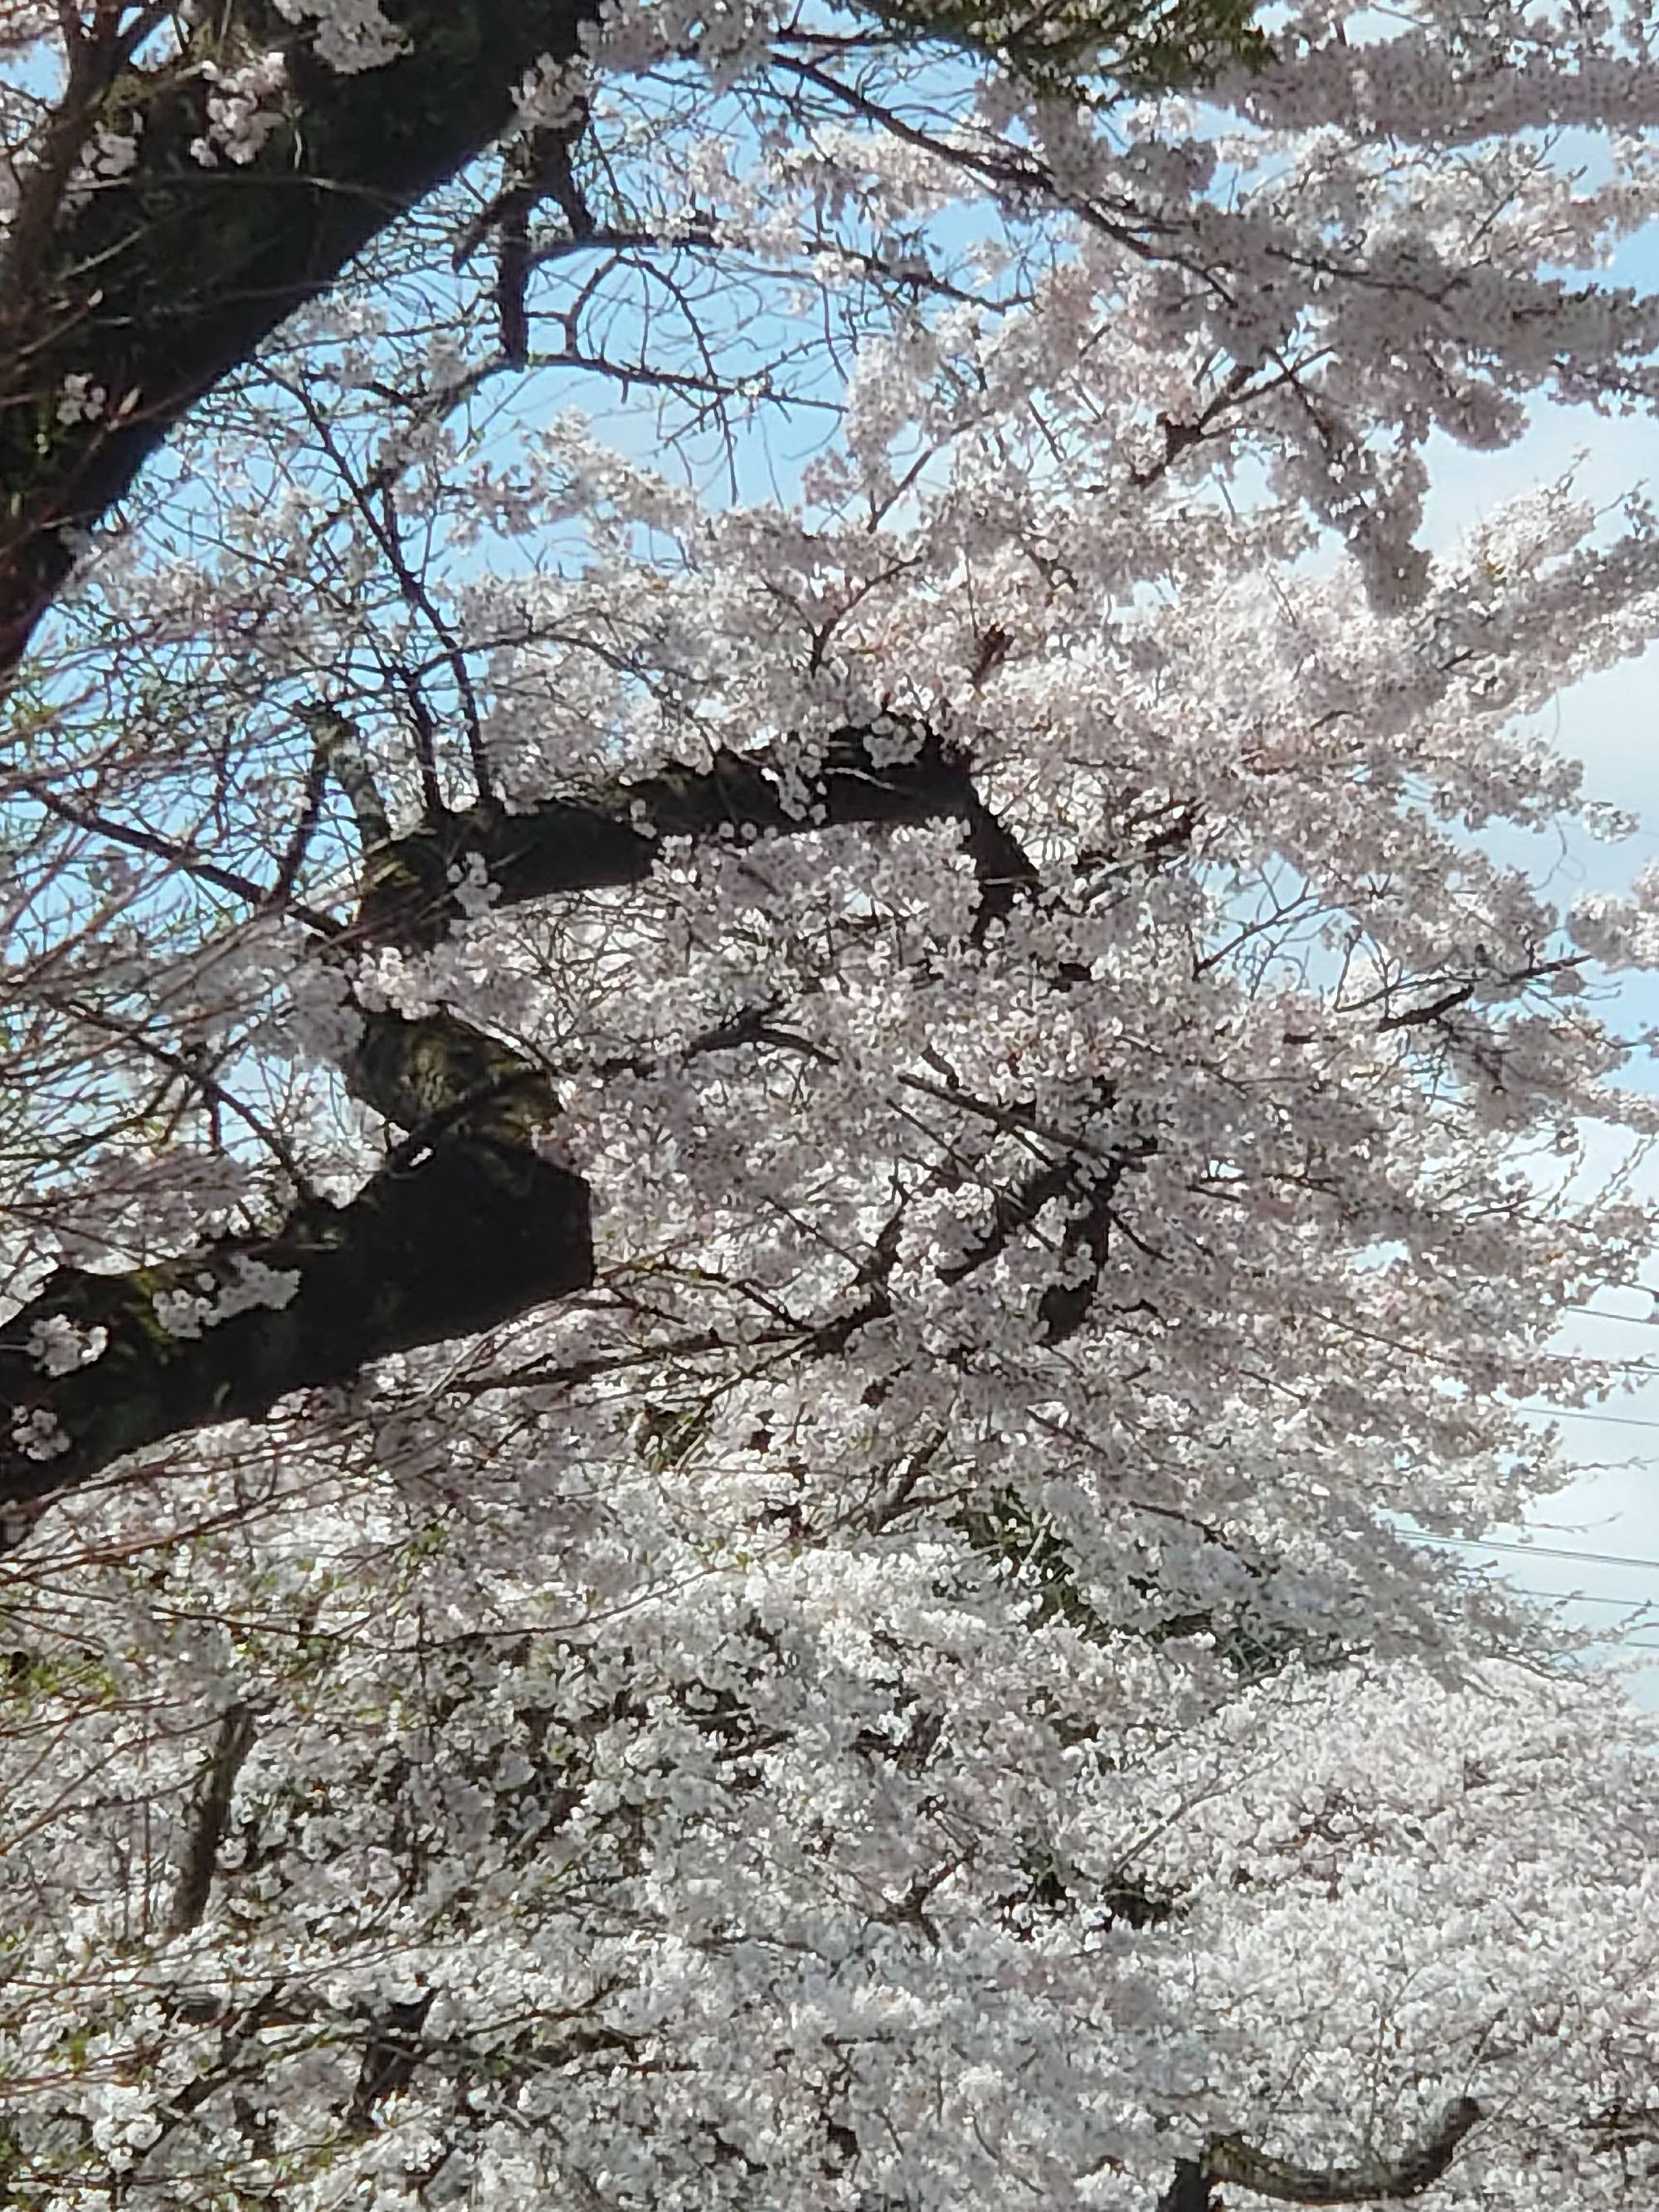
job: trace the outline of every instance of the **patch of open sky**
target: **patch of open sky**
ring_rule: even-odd
[[[1611,1620],[1609,1649],[1640,1653],[1647,1662],[1635,1685],[1644,1702],[1659,1708],[1659,1629],[1640,1615],[1624,1624],[1615,1618],[1626,1606],[1659,1600],[1659,1381],[1635,1376],[1616,1404],[1561,1414],[1570,1449],[1582,1472],[1575,1486],[1497,1547],[1492,1560],[1528,1589],[1576,1590],[1565,1612],[1581,1626]],[[1563,903],[1582,891],[1625,891],[1638,870],[1659,858],[1659,651],[1646,653],[1584,680],[1564,694],[1533,724],[1560,750],[1584,763],[1586,792],[1633,818],[1628,835],[1604,842],[1574,827],[1533,836],[1507,827],[1487,834],[1489,850],[1523,868]],[[1437,439],[1429,453],[1432,477],[1427,536],[1445,543],[1526,483],[1573,473],[1577,485],[1599,505],[1609,507],[1634,485],[1659,483],[1659,425],[1649,413],[1597,417],[1560,408],[1534,407],[1525,438],[1499,455],[1473,455]],[[1650,1297],[1622,1291],[1565,1319],[1556,1342],[1565,1354],[1646,1361],[1659,1346],[1659,1276]],[[1638,973],[1617,978],[1617,1015],[1631,1036],[1659,1032],[1659,976]],[[1659,242],[1651,231],[1624,241],[1607,272],[1608,280],[1650,290],[1659,286]],[[1594,1553],[1565,1577],[1551,1548],[1560,1546]],[[1583,1131],[1590,1156],[1613,1165],[1608,1133]],[[1640,1170],[1638,1194],[1659,1206],[1659,1176],[1650,1164]],[[1654,1061],[1634,1062],[1623,1079],[1653,1087]]]
[[[1659,1630],[1647,1609],[1659,1605],[1659,1379],[1651,1370],[1659,1310],[1659,1280],[1648,1312],[1631,1292],[1565,1319],[1555,1343],[1560,1355],[1627,1364],[1624,1391],[1614,1404],[1539,1413],[1540,1425],[1559,1419],[1579,1479],[1525,1526],[1503,1530],[1470,1553],[1539,1595],[1562,1600],[1564,1619],[1606,1632],[1608,1655],[1659,1653]],[[1659,746],[1655,745],[1655,651],[1576,684],[1528,725],[1585,766],[1587,794],[1635,818],[1626,835],[1608,837],[1574,823],[1530,833],[1511,824],[1487,825],[1477,842],[1496,860],[1519,867],[1563,908],[1584,891],[1623,891],[1659,849]],[[1620,498],[1636,485],[1659,480],[1659,426],[1650,413],[1598,416],[1583,410],[1534,404],[1525,437],[1498,454],[1473,453],[1437,433],[1427,451],[1431,485],[1423,541],[1443,550],[1515,493],[1567,474],[1611,519]],[[1659,1030],[1659,977],[1639,975],[1618,978],[1606,1008],[1633,1036]],[[1659,288],[1659,243],[1650,231],[1622,241],[1600,282]],[[1587,133],[1558,132],[1549,141],[1550,159],[1594,180],[1608,168],[1607,147]],[[1623,1170],[1612,1133],[1588,1125],[1580,1133],[1594,1171]],[[1648,1661],[1634,1680],[1642,1701],[1659,1707],[1659,1661]],[[1639,1056],[1620,1079],[1641,1088],[1656,1088],[1655,1063]],[[1659,1204],[1659,1176],[1644,1159],[1636,1169],[1638,1193]],[[1564,1583],[1559,1550],[1589,1546]],[[1397,25],[1380,14],[1369,20],[1373,36],[1392,36]],[[1322,565],[1333,548],[1329,537],[1308,565]],[[1330,955],[1316,945],[1304,956],[1328,962]]]
[[[1561,1449],[1577,1472],[1571,1486],[1534,1508],[1526,1522],[1499,1527],[1482,1540],[1413,1530],[1426,1544],[1453,1546],[1528,1592],[1560,1603],[1564,1618],[1576,1627],[1596,1632],[1598,1656],[1631,1656],[1638,1663],[1632,1686],[1642,1702],[1659,1711],[1659,1620],[1648,1617],[1659,1607],[1659,1262],[1650,1261],[1642,1283],[1598,1294],[1591,1304],[1567,1310],[1551,1341],[1551,1354],[1569,1372],[1574,1366],[1614,1370],[1612,1395],[1577,1407],[1520,1407],[1542,1431],[1555,1430]],[[1575,1182],[1585,1193],[1618,1180],[1635,1195],[1653,1198],[1656,1182],[1648,1150],[1626,1132],[1586,1121],[1577,1131],[1582,1150]]]

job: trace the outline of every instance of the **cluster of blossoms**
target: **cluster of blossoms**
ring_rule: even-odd
[[[183,1339],[198,1337],[203,1330],[241,1313],[260,1309],[280,1310],[294,1297],[301,1279],[296,1271],[274,1268],[246,1254],[232,1254],[229,1270],[223,1279],[205,1271],[189,1284],[155,1292],[151,1303],[157,1322],[169,1334]]]
[[[211,167],[222,156],[242,167],[256,159],[281,118],[280,96],[286,81],[286,61],[281,51],[272,51],[258,55],[229,71],[210,61],[201,64],[202,72],[212,87],[206,102],[210,131],[191,142],[191,153],[203,166]]]
[[[377,0],[275,0],[278,13],[291,23],[314,27],[315,51],[328,66],[345,75],[380,68],[405,48],[405,35],[386,14]]]
[[[1638,1158],[1659,1123],[1606,973],[1659,957],[1651,884],[1562,914],[1494,839],[1592,822],[1536,710],[1659,635],[1659,520],[1642,500],[1599,513],[1568,478],[1507,502],[1449,548],[1424,542],[1430,440],[1501,446],[1538,399],[1644,408],[1659,394],[1659,311],[1595,272],[1659,208],[1646,19],[1421,3],[1382,46],[1356,10],[1292,9],[1267,64],[1178,99],[1066,106],[969,61],[904,54],[678,2],[610,15],[580,79],[549,66],[520,86],[514,129],[560,135],[566,165],[523,250],[521,313],[562,348],[554,368],[507,380],[513,245],[497,169],[464,175],[185,426],[76,580],[9,700],[30,768],[6,808],[1,1348],[32,1394],[10,1436],[30,1470],[74,1452],[103,1367],[163,1406],[227,1344],[224,1407],[261,1355],[251,1315],[304,1316],[306,1270],[457,1146],[455,1103],[394,1123],[364,1066],[399,1039],[412,1091],[458,1030],[496,1054],[475,1091],[557,1096],[532,1143],[592,1190],[594,1280],[446,1343],[387,1326],[386,1357],[240,1421],[163,1437],[7,1535],[0,1585],[0,2193],[70,2212],[152,2194],[189,2212],[580,2205],[584,2212],[1152,2212],[1182,2160],[1307,2201],[1386,2200],[1457,2112],[1435,2212],[1635,2212],[1654,2192],[1658,1775],[1651,1731],[1541,1616],[1420,1536],[1475,1537],[1548,1496],[1568,1470],[1530,1409],[1592,1405],[1616,1378],[1558,1343],[1564,1308],[1644,1278],[1649,1210],[1586,1175],[1591,1121]],[[284,72],[270,56],[216,79],[202,191],[252,189]],[[369,0],[277,0],[347,78],[391,62],[402,35]],[[56,1267],[170,1285],[110,1327],[21,1318]],[[1600,131],[1608,159],[1571,170],[1551,147],[1562,130]],[[620,429],[572,411],[572,389],[624,397]],[[400,1314],[409,1284],[351,1279],[354,1298]],[[282,1267],[238,1249],[284,1224]]]

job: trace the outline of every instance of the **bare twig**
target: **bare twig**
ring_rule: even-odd
[[[341,933],[342,925],[315,909],[289,897],[280,885],[263,887],[248,877],[203,858],[187,845],[137,826],[116,821],[94,809],[65,799],[37,781],[25,779],[17,787],[57,818],[94,835],[167,860],[191,876],[246,900],[258,912],[280,907],[320,935],[333,937]]]

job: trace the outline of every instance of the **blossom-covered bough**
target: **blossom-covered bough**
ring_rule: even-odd
[[[1395,2203],[1537,2212],[1646,2205],[1656,2181],[1656,1765],[1639,1720],[1537,1613],[1419,1541],[1514,1519],[1562,1473],[1531,1407],[1589,1403],[1616,1377],[1556,1344],[1565,1309],[1640,1274],[1650,1224],[1631,1186],[1655,1113],[1607,979],[1656,951],[1649,885],[1562,914],[1504,852],[1588,814],[1527,717],[1655,634],[1659,534],[1639,495],[1611,514],[1548,484],[1431,556],[1422,528],[1431,441],[1503,446],[1536,401],[1645,410],[1656,391],[1656,306],[1601,272],[1652,213],[1659,88],[1644,14],[1417,5],[1398,21],[1312,6],[1254,27],[1227,6],[1009,13],[229,0],[189,7],[0,3],[0,626],[5,658],[0,1144],[0,2204],[84,2206],[972,2209]]]

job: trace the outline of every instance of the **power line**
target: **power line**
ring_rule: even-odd
[[[1651,1431],[1659,1429],[1659,1418],[1622,1415],[1600,1412],[1595,1408],[1538,1406],[1516,1406],[1510,1410],[1552,1420],[1559,1419],[1590,1420],[1613,1425]]]
[[[1636,1568],[1659,1572],[1659,1559],[1570,1547],[1456,1536],[1420,1538],[1427,1546],[1461,1545],[1473,1549],[1607,1565]],[[1521,1593],[1546,1601],[1643,1608],[1659,1601],[1591,1593],[1534,1590]],[[1628,1650],[1659,1652],[1659,1642],[1615,1631],[1606,1641]]]
[[[1594,1564],[1638,1568],[1659,1573],[1659,1559],[1583,1549],[1504,1540],[1453,1535],[1424,1534],[1417,1540],[1431,1545],[1459,1545],[1476,1549]]]
[[[1653,1597],[1634,1597],[1606,1594],[1546,1589],[1529,1589],[1522,1593],[1527,1596],[1550,1602],[1602,1606],[1640,1611],[1659,1605],[1659,1600]]]

